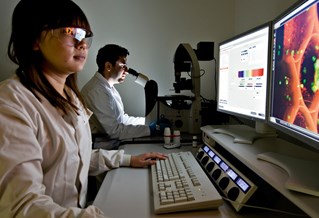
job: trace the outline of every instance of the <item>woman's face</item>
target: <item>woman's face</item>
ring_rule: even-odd
[[[75,45],[66,43],[63,41],[52,32],[55,30],[50,30],[46,31],[42,31],[40,39],[35,46],[35,50],[39,50],[42,54],[43,58],[42,69],[44,73],[53,75],[52,74],[66,77],[69,75],[82,70],[87,59],[89,45],[83,40],[73,44]]]

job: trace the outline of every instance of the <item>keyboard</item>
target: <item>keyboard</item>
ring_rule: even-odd
[[[177,152],[168,154],[168,158],[165,160],[158,160],[155,165],[151,165],[151,177],[152,181],[154,213],[159,214],[176,212],[193,210],[210,209],[216,209],[223,203],[222,198],[195,158],[192,153],[187,151],[188,152]]]

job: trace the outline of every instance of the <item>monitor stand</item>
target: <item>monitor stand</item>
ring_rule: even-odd
[[[288,173],[289,177],[285,184],[285,186],[287,189],[319,197],[319,176],[318,172],[319,160],[308,160],[296,157],[281,154],[274,152],[268,152],[264,153],[257,154],[258,159],[266,161],[276,165],[284,169]]]
[[[213,129],[213,133],[219,133],[229,135],[233,137],[234,139],[233,143],[253,144],[254,140],[261,138],[272,137],[276,137],[277,135],[274,129],[269,127],[268,125],[262,122],[258,121],[256,121],[255,126],[255,128],[250,127],[246,125],[224,125],[220,127],[216,128]]]

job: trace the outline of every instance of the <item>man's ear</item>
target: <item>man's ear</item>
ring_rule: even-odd
[[[106,63],[105,61],[105,70],[109,72],[110,71],[111,71],[113,66],[112,65],[111,63],[107,61]]]

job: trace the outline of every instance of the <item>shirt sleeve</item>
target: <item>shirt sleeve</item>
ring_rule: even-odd
[[[132,117],[131,118],[126,115],[123,115],[124,111],[117,107],[114,97],[112,95],[111,91],[104,87],[97,85],[84,94],[86,102],[90,110],[94,111],[90,121],[91,122],[96,123],[103,128],[104,132],[108,134],[111,138],[116,139],[123,139],[141,137],[150,135],[150,128],[146,125],[141,125],[141,123],[145,123],[145,119],[136,118]],[[124,118],[125,122],[122,121]]]
[[[98,175],[102,173],[110,170],[114,168],[117,168],[121,166],[130,166],[131,155],[125,154],[124,155],[124,150],[110,150],[98,149],[94,149],[93,151],[92,149],[91,161],[90,170],[89,174],[93,176]]]
[[[124,113],[123,118],[123,123],[127,125],[145,125],[145,117],[138,117],[130,116],[126,113]]]

